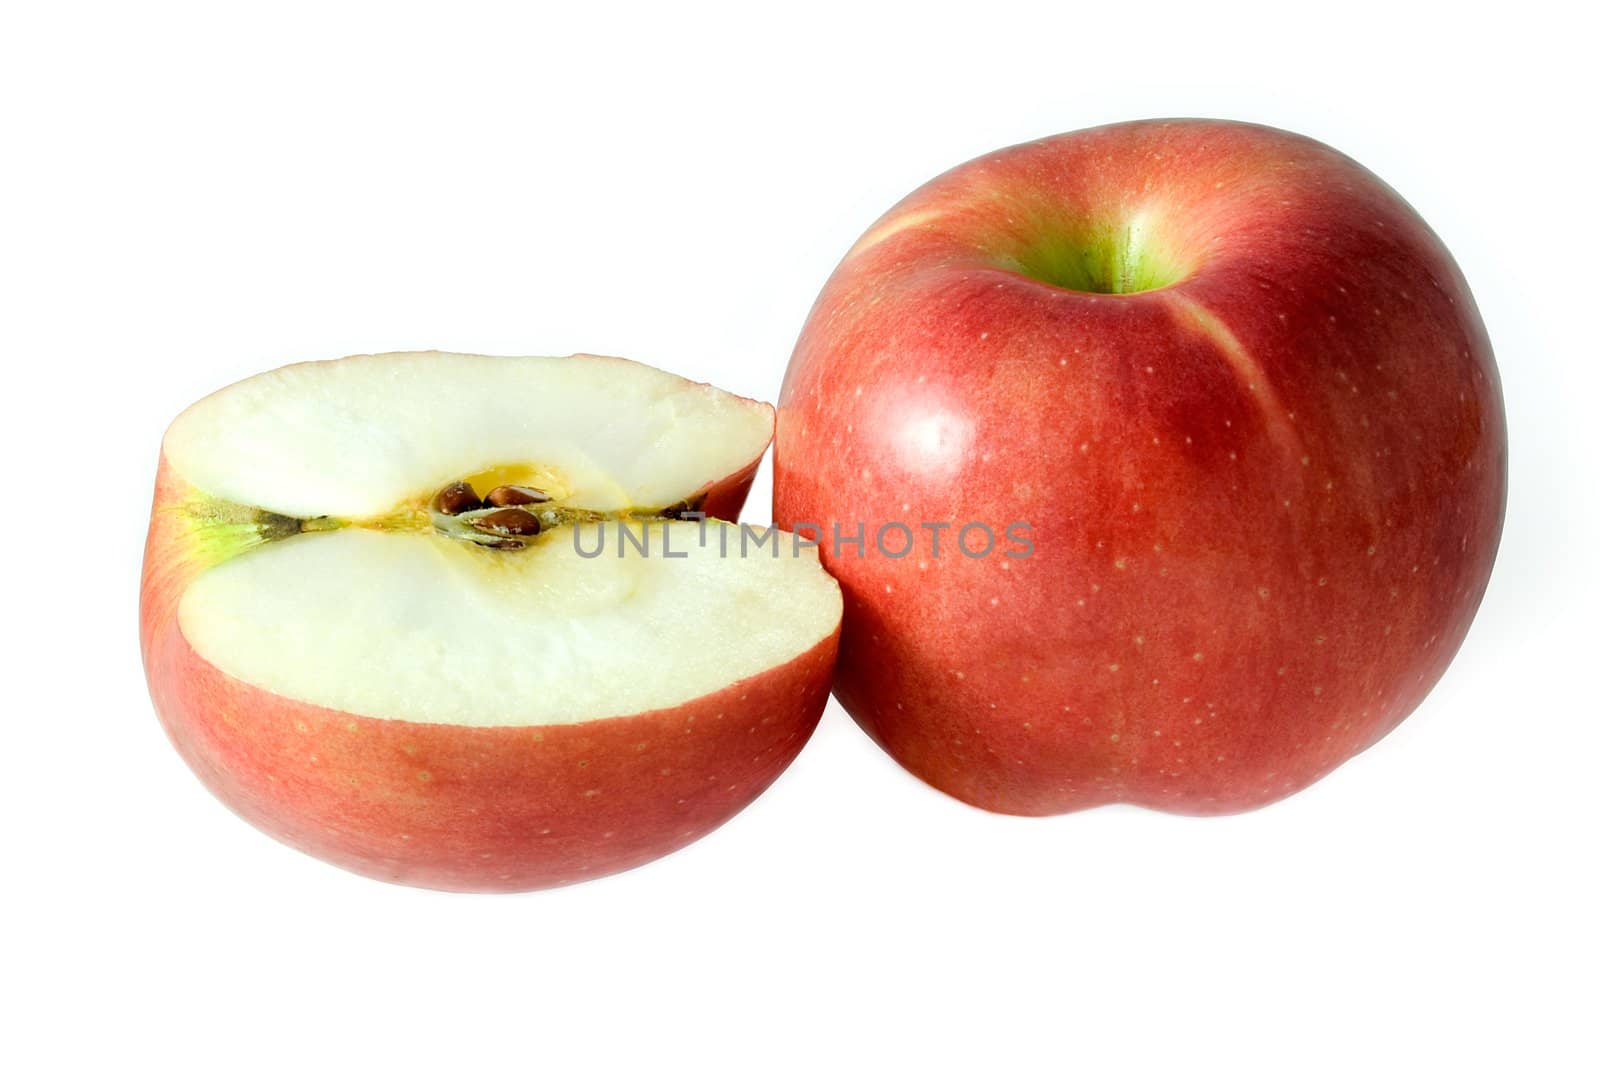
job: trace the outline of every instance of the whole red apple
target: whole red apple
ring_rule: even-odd
[[[985,809],[1047,815],[1119,801],[1190,814],[1240,812],[1296,792],[1382,737],[1419,704],[1456,652],[1484,592],[1499,538],[1506,494],[1506,441],[1501,393],[1488,339],[1463,277],[1439,239],[1391,188],[1350,159],[1313,140],[1265,127],[1215,121],[1147,121],[1086,130],[998,151],[938,177],[893,208],[849,252],[817,299],[784,381],[776,434],[775,518],[784,527],[820,525],[824,562],[843,585],[846,610],[834,691],[856,720],[897,760],[933,786]]]

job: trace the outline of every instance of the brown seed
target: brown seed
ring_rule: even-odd
[[[537,517],[525,510],[517,508],[503,508],[472,519],[471,524],[477,529],[504,535],[528,536],[537,535],[542,527]]]
[[[481,544],[491,549],[502,550],[511,550],[522,549],[527,545],[518,539],[497,539]]]
[[[508,507],[542,503],[550,501],[550,495],[538,489],[521,485],[502,485],[488,492],[484,500],[487,505],[498,507]]]
[[[447,515],[455,515],[480,508],[481,502],[471,486],[464,481],[457,481],[442,488],[435,496],[433,502],[433,509]]]
[[[665,519],[674,520],[685,519],[687,514],[697,514],[701,512],[699,505],[686,501],[673,504],[660,510],[659,516]]]

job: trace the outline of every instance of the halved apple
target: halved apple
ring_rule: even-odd
[[[153,702],[177,749],[224,803],[270,834],[318,857],[375,878],[446,889],[521,890],[567,883],[638,865],[692,841],[737,812],[782,772],[808,738],[826,701],[842,608],[837,586],[798,539],[756,553],[718,527],[735,519],[772,432],[772,408],[629,361],[591,356],[508,358],[407,352],[291,366],[235,384],[184,411],[165,435],[142,578],[141,639]]]

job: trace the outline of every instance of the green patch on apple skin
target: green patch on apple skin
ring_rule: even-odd
[[[1035,231],[1041,237],[1004,257],[1009,267],[1033,279],[1064,289],[1093,294],[1130,294],[1164,288],[1182,280],[1189,271],[1163,244],[1149,213],[1137,213],[1124,220],[1063,225],[1059,220],[1040,220]]]

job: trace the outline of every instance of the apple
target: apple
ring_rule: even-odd
[[[807,741],[826,701],[840,618],[840,594],[813,552],[736,554],[722,549],[772,432],[772,408],[618,358],[510,358],[410,352],[295,365],[246,380],[198,402],[175,420],[163,441],[142,580],[141,639],[152,701],[174,745],[207,786],[240,815],[285,843],[364,875],[442,889],[510,891],[562,884],[635,866],[685,845],[728,819],[771,783]]]
[[[1352,160],[1313,140],[1261,126],[1215,121],[1149,121],[1086,130],[997,151],[935,178],[888,212],[848,252],[811,310],[785,378],[776,422],[774,516],[782,527],[820,529],[824,564],[843,586],[845,614],[834,692],[864,729],[906,768],[949,795],[990,810],[1036,816],[1120,802],[1194,815],[1245,811],[1302,789],[1391,731],[1424,698],[1459,646],[1484,592],[1499,539],[1507,488],[1503,404],[1489,341],[1463,277],[1441,242],[1397,194]]]

